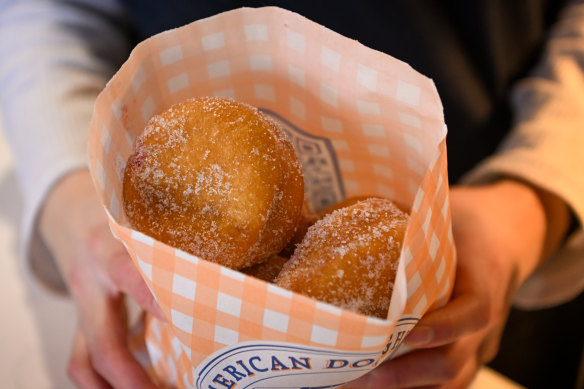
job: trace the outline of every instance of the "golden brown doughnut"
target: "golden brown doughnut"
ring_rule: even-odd
[[[356,196],[348,197],[333,205],[327,208],[320,213],[320,217],[324,217],[326,215],[336,210],[347,207],[356,203],[362,201],[366,200],[370,198],[380,198],[375,196],[362,195],[360,196]],[[393,201],[394,205],[404,212],[409,214],[408,208],[403,205]]]
[[[334,211],[315,223],[308,231],[302,242],[274,281],[277,285],[337,306],[367,315],[385,318],[387,314],[402,244],[407,223],[408,215],[401,211],[390,199],[370,198],[344,208]]]
[[[354,197],[349,197],[344,199],[337,203],[325,209],[320,213],[320,217],[323,217],[339,209],[347,207],[357,203],[361,201],[368,200],[366,199],[370,198],[374,196],[352,196]]]
[[[135,141],[135,153],[129,158],[124,175],[124,208],[132,227],[156,239],[205,259],[236,269],[262,262],[282,249],[294,234],[302,210],[304,187],[301,167],[291,143],[278,125],[254,107],[227,99],[206,97],[192,99],[173,106],[164,112],[151,118],[142,135]]]

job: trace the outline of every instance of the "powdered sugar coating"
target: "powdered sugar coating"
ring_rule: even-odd
[[[387,314],[407,222],[408,215],[387,199],[371,198],[334,211],[310,227],[303,240],[297,247],[291,259],[287,262],[274,282],[278,285],[291,290],[343,308],[369,315],[384,318]]]
[[[124,177],[124,208],[133,227],[155,238],[203,258],[237,269],[263,261],[283,248],[294,232],[300,216],[303,198],[303,181],[301,168],[292,145],[282,130],[254,107],[227,99],[204,97],[185,101],[152,118],[135,144],[135,153],[129,158]]]

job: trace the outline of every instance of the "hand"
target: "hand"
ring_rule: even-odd
[[[465,388],[470,384],[480,366],[489,361],[496,355],[512,296],[518,287],[537,266],[546,255],[558,245],[568,226],[569,214],[565,205],[558,199],[548,193],[536,190],[517,181],[505,180],[491,185],[479,187],[454,187],[451,192],[451,207],[454,239],[457,251],[457,266],[453,296],[447,305],[425,315],[405,340],[415,350],[384,364],[348,387],[358,388],[410,388],[414,387]]]
[[[84,170],[70,174],[60,181],[50,194],[40,215],[39,222],[40,232],[54,256],[70,292],[76,304],[78,313],[78,327],[68,368],[68,374],[75,384],[84,388],[154,388],[147,375],[133,357],[127,346],[127,315],[124,298],[124,294],[130,295],[145,309],[163,320],[161,311],[123,246],[114,239],[109,228],[105,212],[98,200],[88,171]]]

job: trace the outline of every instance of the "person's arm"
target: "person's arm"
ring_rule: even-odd
[[[551,31],[542,56],[538,64],[528,77],[520,81],[513,90],[512,101],[515,122],[513,130],[503,143],[498,153],[485,161],[465,178],[465,184],[479,185],[495,181],[504,177],[516,178],[535,189],[544,203],[548,219],[548,249],[544,256],[545,260],[522,285],[514,297],[514,304],[525,309],[549,307],[567,301],[580,293],[584,288],[584,261],[581,256],[584,251],[584,232],[582,228],[584,215],[584,1],[579,0],[571,2],[561,14],[559,20]],[[563,207],[568,207],[571,219],[570,236],[564,236],[562,231],[566,222]]]
[[[47,194],[60,178],[72,171],[86,168],[87,153],[86,148],[87,132],[95,98],[128,54],[131,47],[124,26],[123,11],[115,1],[62,1],[0,0],[0,108],[3,114],[3,127],[14,154],[17,175],[24,199],[24,213],[21,235],[23,257],[28,259],[38,213]],[[50,271],[45,264],[32,261],[33,269],[41,268]],[[45,281],[45,274],[37,273],[40,279]]]
[[[414,388],[421,387],[465,389],[473,379],[479,368],[495,356],[512,297],[518,286],[540,262],[546,235],[546,213],[542,202],[537,194],[528,186],[514,180],[502,180],[495,183],[479,187],[453,187],[451,193],[453,235],[457,251],[457,266],[453,294],[450,301],[443,307],[425,315],[407,337],[405,343],[414,350],[382,365],[355,383],[351,383],[350,388]]]
[[[566,8],[548,40],[542,60],[530,77],[519,84],[514,95],[514,105],[517,116],[516,124],[499,153],[486,161],[467,177],[465,186],[452,187],[451,206],[454,239],[457,250],[457,269],[453,295],[447,305],[425,315],[407,337],[406,342],[413,351],[386,363],[358,381],[350,384],[350,388],[408,387],[467,388],[480,366],[495,357],[512,299],[525,288],[534,277],[548,278],[555,270],[562,280],[561,288],[543,290],[544,294],[535,293],[538,288],[533,288],[532,306],[559,302],[576,295],[584,287],[584,239],[580,238],[584,211],[584,2],[578,0]],[[569,240],[565,239],[572,216],[579,225]],[[571,249],[571,257],[564,254]],[[557,292],[553,299],[548,297]]]
[[[132,355],[127,344],[127,316],[124,303],[125,294],[131,295],[142,307],[161,318],[159,308],[123,246],[112,237],[103,208],[97,198],[86,164],[86,141],[95,98],[117,68],[129,54],[130,44],[122,8],[113,0],[41,1],[17,0],[0,2],[0,100],[5,129],[14,151],[18,175],[25,201],[24,240],[24,255],[36,253],[27,247],[36,245],[29,237],[39,237],[48,248],[64,284],[77,306],[79,321],[68,370],[69,376],[81,388],[153,388],[147,375]],[[35,255],[32,260],[41,277],[51,266]]]

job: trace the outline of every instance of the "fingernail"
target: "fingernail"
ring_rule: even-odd
[[[407,336],[405,341],[407,345],[414,347],[422,346],[427,344],[431,342],[434,336],[434,330],[430,327],[421,326],[423,327],[415,327]]]

